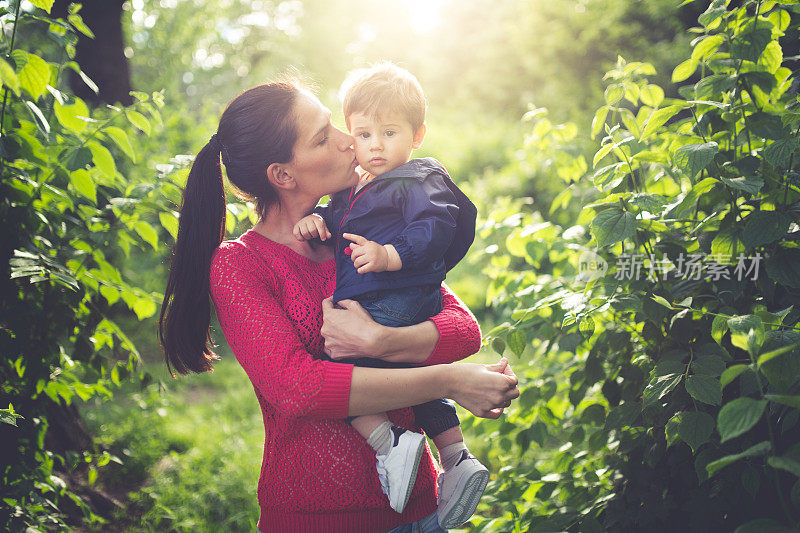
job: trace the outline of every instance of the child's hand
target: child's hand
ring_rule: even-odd
[[[293,231],[294,237],[301,241],[306,240],[310,240],[314,238],[318,238],[323,241],[327,240],[331,235],[324,221],[320,216],[312,214],[303,218],[294,226]]]
[[[379,272],[400,270],[402,263],[398,253],[392,245],[382,245],[358,235],[349,233],[344,233],[342,237],[353,242],[349,246],[351,259],[359,274],[370,272]]]

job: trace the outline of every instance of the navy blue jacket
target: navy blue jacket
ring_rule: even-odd
[[[335,241],[336,251],[337,282],[333,298],[335,302],[372,291],[442,283],[447,271],[463,258],[474,239],[476,214],[476,207],[453,182],[442,165],[432,157],[412,160],[391,171],[376,177],[356,193],[355,187],[333,194],[328,205],[315,208],[315,212],[322,216]],[[393,244],[402,261],[402,270],[359,274],[345,250],[351,242],[342,237],[342,233],[353,233],[380,244]]]

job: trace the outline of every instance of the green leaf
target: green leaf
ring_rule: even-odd
[[[497,353],[501,356],[504,352],[506,347],[505,341],[502,340],[504,339],[499,338],[495,338],[492,342],[492,347],[495,351]]]
[[[766,333],[765,340],[762,348],[764,353],[758,359],[759,368],[770,383],[781,393],[787,393],[800,376],[800,333],[792,330],[771,330]]]
[[[691,411],[682,413],[678,426],[678,434],[682,440],[688,444],[695,454],[701,445],[707,442],[713,431],[715,424],[713,417],[705,412],[697,411]]]
[[[150,123],[146,117],[140,113],[129,109],[126,109],[125,113],[127,118],[130,122],[133,125],[144,132],[146,135],[150,135],[151,131],[151,127]]]
[[[736,58],[739,58],[754,62],[757,62],[759,58],[772,38],[772,23],[760,20],[755,22],[750,22],[746,24],[742,32],[733,39],[731,47],[731,55]]]
[[[67,16],[70,24],[77,30],[88,37],[94,39],[94,35],[90,28],[85,24],[80,15],[74,13]]]
[[[756,112],[747,117],[746,123],[750,133],[765,139],[777,140],[786,138],[788,132],[783,125],[780,116],[763,112]]]
[[[644,104],[653,108],[657,108],[664,99],[664,92],[662,88],[656,85],[648,84],[641,88],[640,93],[640,98]]]
[[[783,524],[771,518],[759,518],[761,519],[752,520],[736,528],[735,533],[792,533],[792,529],[787,529]]]
[[[720,180],[730,187],[739,190],[752,194],[757,194],[764,185],[764,181],[757,178],[746,176],[740,176],[732,178],[721,176]]]
[[[733,381],[737,377],[749,368],[750,368],[750,365],[741,364],[739,365],[735,365],[728,368],[723,372],[720,379],[721,385],[723,388]]]
[[[34,102],[29,100],[25,100],[26,107],[29,111],[34,119],[37,126],[42,132],[45,136],[49,134],[50,130],[50,126],[47,120],[44,115]]]
[[[701,375],[692,375],[687,378],[685,385],[687,392],[695,399],[701,402],[712,405],[719,405],[722,400],[722,387],[720,381],[713,376]]]
[[[63,105],[57,101],[54,104],[54,112],[59,122],[66,128],[76,133],[82,133],[88,126],[87,118],[90,118],[90,112],[84,101],[76,97],[72,104]]]
[[[761,319],[755,315],[734,316],[727,320],[728,326],[731,332],[731,341],[733,345],[747,351],[754,359],[763,344],[765,337],[765,331]]]
[[[25,91],[32,97],[34,101],[45,93],[47,84],[49,83],[51,75],[50,67],[48,63],[37,55],[28,53],[22,50],[18,49],[12,52],[11,56],[17,66],[17,75],[21,89]]]
[[[87,145],[91,152],[94,163],[104,174],[110,178],[114,178],[116,175],[116,169],[114,160],[112,155],[106,147],[95,141],[91,141],[87,143]]]
[[[78,193],[96,203],[97,200],[96,195],[96,187],[94,181],[88,171],[84,169],[79,169],[70,173],[70,181]]]
[[[800,410],[800,396],[780,395],[770,394],[766,394],[765,398],[770,401],[798,409]]]
[[[746,491],[750,494],[751,498],[755,498],[757,496],[760,485],[760,478],[758,470],[749,465],[742,474],[741,482]]]
[[[49,14],[54,3],[54,0],[29,0],[33,5],[44,10]]]
[[[800,478],[800,458],[788,456],[784,456],[782,457],[770,457],[767,459],[767,463],[774,468],[784,470]]]
[[[623,86],[619,84],[612,84],[605,89],[604,96],[606,103],[610,105],[616,104],[623,96],[625,91]]]
[[[109,126],[104,131],[129,158],[135,163],[136,161],[136,155],[127,135],[124,130],[114,126]]]
[[[173,238],[177,238],[178,224],[178,219],[173,213],[165,211],[159,212],[159,220],[162,226],[171,234]],[[502,351],[498,353],[502,354]]]
[[[11,90],[16,96],[20,96],[20,82],[16,73],[11,65],[4,59],[0,58],[0,82]]]
[[[735,263],[738,256],[744,252],[745,248],[740,236],[741,228],[738,226],[729,226],[723,228],[714,238],[711,244],[711,253],[715,260],[721,262],[730,262]]]
[[[144,221],[140,220],[134,223],[134,228],[135,230],[143,240],[151,245],[153,249],[158,249],[158,236],[156,232],[151,225]]]
[[[688,78],[693,74],[697,67],[697,61],[691,58],[689,58],[676,66],[672,73],[671,81],[674,83],[682,82]]]
[[[647,406],[656,402],[665,396],[677,386],[683,378],[683,374],[676,373],[658,377],[652,380],[645,389],[643,393],[643,405]]]
[[[718,144],[715,142],[707,142],[709,143],[693,144],[686,145],[676,150],[674,157],[675,164],[684,170],[688,176],[692,178],[707,167],[713,160],[714,156],[718,151]]]
[[[721,314],[715,316],[712,324],[711,335],[714,340],[717,344],[721,344],[722,338],[727,330],[728,330],[727,321],[730,317],[726,315]]]
[[[800,249],[794,248],[790,248],[778,247],[772,255],[766,262],[766,269],[767,273],[771,279],[785,286],[800,289]]]
[[[696,374],[706,375],[715,377],[719,377],[723,373],[726,368],[725,360],[721,356],[714,354],[702,354],[697,356],[691,365],[692,371]]]
[[[694,48],[691,55],[691,59],[697,62],[703,60],[717,50],[720,45],[724,42],[724,36],[720,34],[711,35],[704,38],[697,43]]]
[[[684,413],[681,412],[676,414],[669,420],[665,426],[665,436],[667,444],[667,447],[671,447],[679,439],[678,428],[682,420]],[[712,423],[713,425],[713,418]]]
[[[770,163],[773,167],[780,168],[788,168],[793,154],[798,149],[798,138],[790,137],[774,141],[761,151],[765,160]]]
[[[756,400],[746,397],[740,397],[724,405],[721,409],[718,416],[718,427],[721,437],[721,443],[741,435],[750,430],[759,420],[762,416],[767,403],[765,400]]]
[[[593,119],[591,126],[591,138],[594,139],[598,133],[602,130],[606,120],[609,110],[609,106],[601,106],[596,112]]]
[[[742,236],[744,245],[749,249],[766,245],[771,243],[781,238],[788,232],[791,221],[790,217],[786,213],[774,211],[757,211],[750,214],[745,220],[745,226]]]
[[[771,443],[768,441],[764,441],[755,445],[740,453],[726,456],[712,462],[708,464],[706,468],[710,477],[716,474],[719,470],[744,458],[753,457],[764,455],[771,450]]]
[[[604,191],[614,188],[621,182],[625,174],[619,171],[626,164],[622,162],[618,162],[607,166],[600,169],[593,174],[591,179],[595,185],[599,190]]]
[[[673,105],[654,111],[647,120],[644,126],[640,141],[646,138],[655,132],[665,124],[676,114],[682,109],[682,106],[677,105]]]
[[[699,16],[698,21],[700,24],[709,29],[716,27],[719,21],[727,12],[726,8],[727,4],[727,0],[713,0],[705,12]]]
[[[527,341],[525,333],[520,329],[515,329],[507,335],[506,340],[508,346],[517,356],[521,356],[524,351]]]
[[[591,224],[591,230],[597,241],[599,246],[607,246],[631,237],[635,234],[637,225],[635,216],[631,213],[623,210],[617,206],[600,211]]]

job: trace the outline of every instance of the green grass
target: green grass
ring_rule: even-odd
[[[202,375],[182,376],[175,380],[169,377],[163,364],[151,363],[147,369],[156,377],[155,382],[142,390],[130,383],[124,384],[111,401],[87,403],[82,410],[89,428],[122,464],[112,462],[100,469],[97,484],[126,505],[126,510],[102,526],[103,531],[255,531],[258,518],[256,491],[263,447],[264,432],[262,418],[250,381],[228,350],[224,349],[214,372]],[[467,443],[482,460],[490,459],[484,435],[476,435],[471,414],[459,407],[459,415],[464,423]],[[484,350],[469,359],[470,362],[495,362],[499,357]]]
[[[231,355],[224,355],[212,374],[163,379],[166,387],[156,383],[141,391],[119,391],[114,401],[87,405],[83,413],[92,430],[122,461],[122,466],[111,463],[101,470],[99,481],[106,489],[128,504],[126,512],[113,520],[120,530],[141,531],[255,531],[258,515],[256,490],[263,446],[264,431],[260,411],[249,380]],[[161,368],[153,368],[154,373],[165,373]]]

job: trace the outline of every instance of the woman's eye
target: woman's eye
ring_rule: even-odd
[[[328,136],[326,135],[322,137],[322,138],[318,144],[319,145],[323,145],[327,142],[328,138]]]

